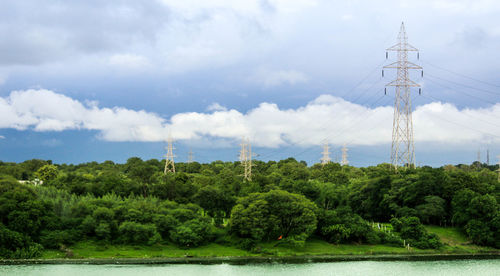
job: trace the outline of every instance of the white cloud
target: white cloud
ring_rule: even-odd
[[[112,141],[159,141],[164,137],[163,126],[165,120],[153,113],[141,110],[136,111],[118,107],[110,108],[99,108],[95,102],[87,106],[76,100],[49,90],[32,90],[14,91],[6,98],[0,98],[0,128],[14,128],[20,130],[31,128],[36,131],[61,131],[71,129],[80,129],[97,130],[101,139]]]
[[[5,139],[5,136],[1,135],[0,134],[0,139]]]
[[[340,145],[347,142],[353,145],[373,145],[391,142],[391,136],[393,109],[390,105],[371,108],[346,101],[340,98],[327,95],[323,95],[301,107],[294,109],[281,109],[275,104],[265,102],[245,113],[223,107],[216,103],[211,105],[208,113],[191,112],[179,113],[166,120],[157,114],[141,110],[137,111],[119,107],[110,108],[100,107],[95,102],[87,105],[64,95],[47,90],[38,90],[15,91],[5,98],[0,98],[0,128],[31,129],[35,131],[61,131],[69,129],[84,129],[98,131],[98,138],[109,141],[162,141],[171,133],[176,140],[220,140],[226,146],[228,141],[238,142],[243,136],[250,137],[254,145],[265,147],[276,147],[288,144],[296,144],[304,146],[319,145],[326,138],[333,144]],[[448,144],[473,143],[484,141],[495,143],[500,142],[500,103],[487,108],[473,109],[459,109],[453,104],[434,102],[416,108],[413,114],[415,130],[415,141],[420,142],[443,142]]]
[[[207,111],[227,111],[227,108],[223,106],[216,102],[213,103],[206,108]]]

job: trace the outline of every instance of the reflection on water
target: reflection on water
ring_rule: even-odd
[[[368,261],[354,262],[321,263],[301,264],[268,264],[234,265],[225,264],[209,265],[90,265],[22,265],[0,266],[0,275],[49,275],[53,276],[64,275],[85,275],[89,276],[98,275],[117,275],[121,276],[156,275],[201,275],[205,276],[216,275],[296,275],[304,276],[323,275],[423,275],[451,275],[455,276],[468,275],[500,275],[500,260],[458,260],[454,261],[428,261],[406,262],[401,261],[385,262]]]

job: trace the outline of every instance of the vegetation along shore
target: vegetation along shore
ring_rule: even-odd
[[[495,171],[499,167],[482,164],[444,166],[439,168],[423,167],[394,172],[388,164],[362,168],[332,163],[309,166],[292,158],[275,162],[256,161],[251,182],[242,178],[243,168],[239,162],[177,163],[176,173],[163,173],[163,162],[155,159],[144,161],[133,156],[123,165],[108,161],[102,163],[60,164],[35,159],[19,163],[0,162],[0,264],[27,263],[182,263],[310,262],[353,260],[404,260],[464,258],[498,258],[500,251],[500,186]]]

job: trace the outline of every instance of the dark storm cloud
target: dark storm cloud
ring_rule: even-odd
[[[5,65],[33,65],[62,60],[80,54],[90,54],[117,50],[128,47],[135,43],[154,43],[157,32],[169,21],[169,12],[166,6],[155,1],[133,1],[129,0],[107,1],[90,0],[82,1],[64,1],[30,0],[25,1],[9,0],[3,0],[0,6],[0,38],[0,64]]]

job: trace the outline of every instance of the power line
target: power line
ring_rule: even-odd
[[[431,66],[453,74],[481,83],[495,87],[496,87],[500,88],[500,85],[495,84],[491,83],[481,80],[475,78],[459,73],[453,71],[439,66],[433,64],[425,61],[421,61],[424,63]]]
[[[368,109],[361,113],[360,116],[362,118],[358,118],[361,120],[357,120],[356,123],[352,124],[346,128],[340,130],[335,132],[335,135],[331,135],[326,138],[328,140],[332,140],[332,139],[337,137],[347,131],[357,126],[357,124],[361,122],[362,121],[366,121],[366,117],[364,115],[369,111],[372,109]],[[313,149],[307,148],[297,154],[295,154],[295,156],[299,156]],[[383,98],[391,99],[392,98],[385,96],[387,95],[381,95],[383,96],[379,98],[372,104],[374,105]],[[335,150],[341,149],[340,148],[340,147],[336,147]],[[377,126],[375,126],[371,128],[367,130],[370,130]],[[355,138],[351,140],[352,142]]]
[[[420,85],[411,80],[409,74],[409,69],[423,69],[420,66],[408,61],[408,52],[411,51],[419,52],[416,48],[412,46],[408,43],[408,38],[405,30],[404,23],[402,23],[398,37],[399,42],[395,45],[387,49],[387,51],[397,51],[398,61],[383,67],[386,68],[397,68],[397,76],[396,80],[390,82],[386,86],[395,86],[395,92],[394,114],[393,123],[392,139],[391,154],[391,162],[397,172],[398,167],[416,167],[414,145],[414,134],[412,118],[411,93],[411,87],[420,87]]]
[[[486,132],[472,128],[468,126],[451,121],[448,120],[438,116],[436,116],[434,117],[450,123],[463,127],[473,130],[480,133],[490,135],[495,137],[500,138],[500,136]],[[424,97],[426,97],[425,95]]]
[[[284,152],[289,149],[304,142],[305,141],[311,137],[305,137],[297,142],[293,142],[283,147],[275,149],[265,154],[260,155],[260,158],[264,159],[278,152]],[[331,118],[331,119],[324,123],[322,128],[321,129],[321,130],[325,130],[327,125],[332,122],[335,118]],[[371,106],[373,106],[374,105],[384,97],[384,95],[381,96],[381,97],[374,102]],[[365,114],[367,111],[366,109],[361,115]],[[381,89],[377,92],[379,92],[383,89]]]
[[[468,93],[463,91],[458,90],[442,84],[432,79],[435,77],[427,75],[427,80],[431,82],[446,89],[448,89],[452,91],[461,93],[467,96],[478,100],[486,103],[495,105],[497,103],[486,100],[483,99]],[[430,76],[430,80],[429,78]]]
[[[500,125],[495,124],[491,122],[481,119],[483,118],[478,117],[474,117],[469,114],[465,113],[462,113],[462,114],[471,118],[475,120],[478,120],[496,127],[499,127],[500,129]],[[433,100],[446,103],[447,102],[443,100],[431,95],[422,95],[427,98],[428,98],[432,101]]]
[[[463,84],[453,81],[440,77],[431,75],[431,77],[433,77],[437,79],[448,82],[453,84],[471,89],[472,89],[483,92],[498,96],[500,96],[500,93],[495,92],[488,90],[483,89],[472,86],[466,85],[467,84]],[[430,75],[427,72],[426,76]]]

